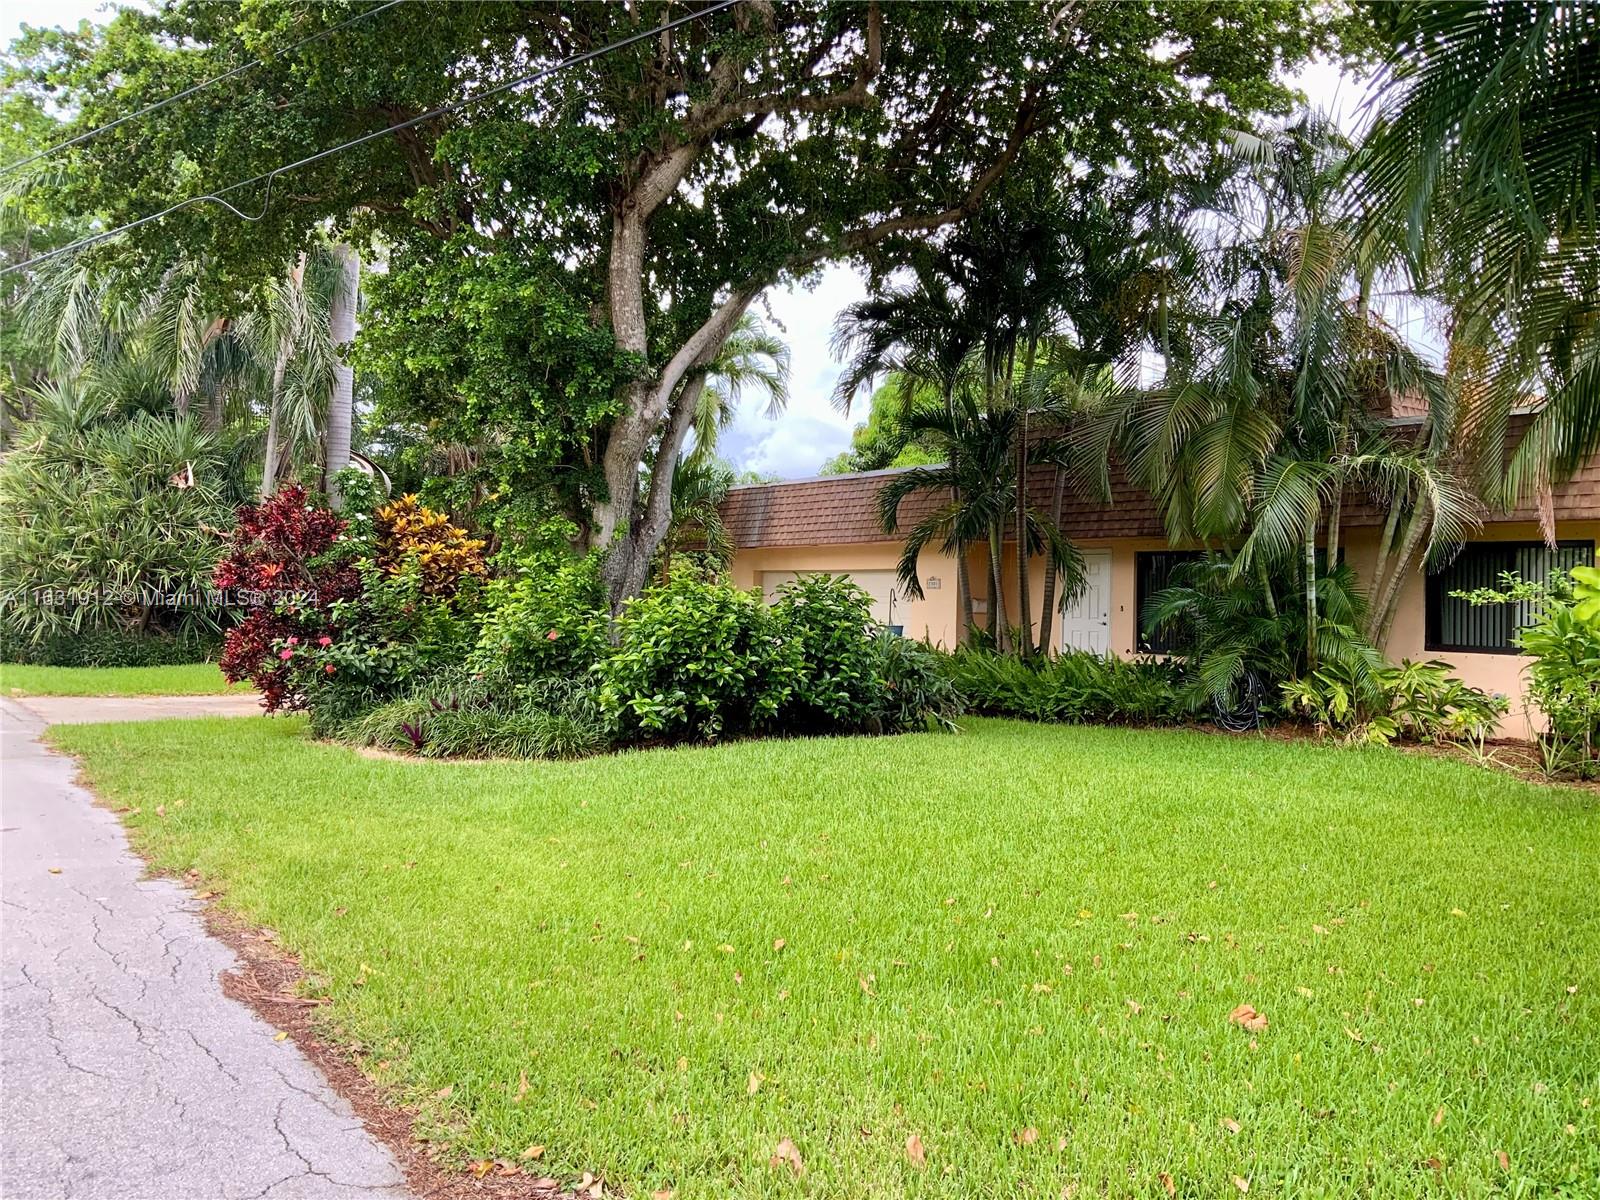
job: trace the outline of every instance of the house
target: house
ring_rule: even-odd
[[[934,547],[919,556],[920,599],[908,596],[896,580],[902,542],[881,532],[876,495],[892,470],[734,487],[722,508],[724,523],[736,550],[730,569],[736,586],[762,589],[768,596],[799,573],[822,572],[848,575],[872,596],[877,619],[910,635],[949,648],[962,640],[957,561]],[[1510,710],[1499,731],[1506,736],[1530,736],[1540,725],[1523,701],[1526,658],[1515,653],[1511,638],[1521,615],[1513,606],[1472,607],[1449,593],[1494,584],[1505,570],[1540,579],[1552,569],[1593,563],[1600,532],[1600,461],[1593,461],[1552,495],[1557,545],[1545,544],[1534,504],[1491,516],[1452,561],[1434,573],[1414,573],[1404,586],[1385,652],[1391,660],[1442,658],[1470,685],[1509,696]],[[1168,544],[1154,500],[1127,480],[1113,476],[1112,501],[1101,505],[1067,491],[1061,526],[1084,554],[1087,586],[1065,604],[1054,623],[1051,650],[1068,647],[1123,656],[1162,650],[1142,636],[1137,619],[1147,597],[1164,586],[1173,566],[1195,551]],[[1374,567],[1385,512],[1352,493],[1342,511],[1344,553],[1359,577],[1367,578]],[[986,549],[974,547],[968,564],[975,612],[982,625],[990,596]],[[1018,621],[1014,543],[1006,543],[1002,573],[1003,600],[1014,624]],[[1048,511],[1054,472],[1041,466],[1027,480],[1031,501]],[[939,500],[924,492],[902,505],[900,528],[909,528]],[[1030,587],[1035,629],[1039,627],[1044,579],[1042,561],[1033,568]]]

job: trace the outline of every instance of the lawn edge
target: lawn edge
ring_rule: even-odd
[[[237,965],[219,973],[218,982],[224,995],[245,1007],[295,1044],[335,1093],[348,1103],[365,1130],[393,1153],[414,1200],[553,1200],[574,1195],[577,1184],[549,1176],[503,1175],[492,1169],[481,1178],[439,1164],[415,1130],[419,1114],[387,1100],[382,1086],[365,1074],[349,1052],[321,1036],[312,1016],[326,1001],[311,1001],[299,994],[298,986],[306,977],[298,956],[280,946],[224,901],[225,892],[196,891],[206,882],[198,872],[180,872],[156,866],[123,817],[124,812],[96,792],[86,763],[46,736],[42,739],[54,752],[70,757],[75,767],[73,783],[89,795],[93,803],[115,817],[130,852],[140,860],[146,877],[166,879],[185,889],[207,933],[231,951]]]

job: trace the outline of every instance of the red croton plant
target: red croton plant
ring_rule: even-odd
[[[360,591],[359,575],[351,558],[329,555],[346,525],[335,513],[310,503],[303,488],[291,484],[260,505],[241,507],[226,553],[214,571],[216,585],[233,593],[232,601],[247,607],[247,616],[226,635],[219,666],[230,683],[250,679],[261,692],[263,709],[270,712],[304,706],[303,688],[297,683],[303,650],[337,635],[330,616],[333,603],[355,597]]]

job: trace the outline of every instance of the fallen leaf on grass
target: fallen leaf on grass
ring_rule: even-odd
[[[1446,1115],[1446,1111],[1445,1107],[1441,1105],[1436,1110],[1431,1120],[1432,1125],[1437,1128],[1443,1125]]]
[[[656,1190],[651,1193],[651,1200],[675,1200],[676,1193],[674,1189],[668,1188]]]
[[[1228,1020],[1245,1030],[1252,1033],[1258,1033],[1264,1031],[1268,1026],[1268,1020],[1266,1016],[1254,1009],[1251,1005],[1242,1003],[1236,1007],[1229,1013]]]
[[[439,1099],[448,1099],[453,1093],[453,1085],[446,1085],[433,1093],[434,1098]]]
[[[520,1104],[529,1090],[529,1086],[525,1071],[519,1072],[519,1083],[514,1102]]]
[[[769,1166],[775,1168],[787,1166],[796,1177],[803,1175],[804,1167],[802,1158],[795,1143],[789,1138],[785,1137],[779,1141],[769,1161]]]
[[[1221,1123],[1226,1130],[1232,1134],[1236,1134],[1240,1132],[1242,1127],[1238,1121],[1230,1117],[1225,1117]]]
[[[786,939],[782,938],[778,938],[774,940],[772,948],[774,952],[781,952],[786,946]]]
[[[1169,1197],[1176,1197],[1177,1191],[1174,1180],[1170,1174],[1165,1172],[1158,1173],[1158,1179],[1164,1190]]]
[[[1496,1159],[1501,1170],[1505,1171],[1509,1171],[1510,1167],[1510,1162],[1508,1154],[1503,1150],[1496,1150],[1495,1155]]]
[[[1231,1178],[1233,1183],[1240,1193],[1248,1193],[1249,1189],[1249,1181],[1243,1177],[1235,1175]]]
[[[906,1156],[913,1166],[920,1168],[926,1166],[926,1153],[919,1134],[913,1133],[906,1138],[905,1147]]]
[[[748,1077],[747,1088],[747,1094],[753,1096],[759,1091],[766,1078],[764,1075],[756,1071],[751,1071]]]
[[[534,1144],[527,1147],[520,1155],[522,1159],[531,1161],[539,1159],[545,1153],[545,1146],[540,1144]]]
[[[1033,1127],[1028,1127],[1014,1133],[1013,1139],[1016,1144],[1024,1146],[1031,1145],[1037,1142],[1039,1138],[1039,1131]]]
[[[473,1162],[469,1166],[469,1170],[473,1177],[480,1180],[485,1177],[494,1165],[493,1161],[489,1159],[484,1159]]]

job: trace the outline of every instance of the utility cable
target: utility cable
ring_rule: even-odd
[[[100,243],[199,203],[216,202],[246,222],[264,219],[270,203],[272,184],[279,176],[388,135],[452,114],[510,89],[539,80],[709,16],[737,4],[741,0],[720,0],[708,7],[572,57],[506,81],[474,95],[428,111],[407,120],[361,136],[258,175],[199,196],[195,196],[111,230],[84,238],[20,263],[0,269],[0,277]],[[267,188],[260,212],[249,215],[221,197],[265,181]]]

